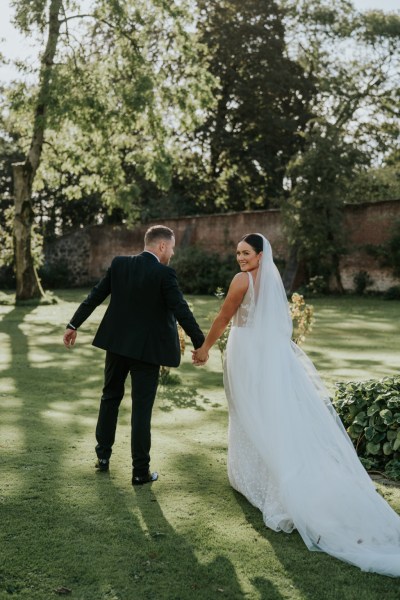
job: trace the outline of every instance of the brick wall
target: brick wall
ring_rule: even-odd
[[[366,252],[365,245],[380,245],[390,238],[392,225],[400,219],[400,201],[386,201],[384,202],[347,206],[345,212],[344,225],[349,253],[342,257],[340,266],[343,284],[345,289],[354,289],[353,277],[360,271],[366,271],[374,281],[368,289],[375,291],[384,291],[392,286],[400,284],[400,280],[393,277],[391,269],[381,267],[377,261]]]
[[[234,252],[238,240],[246,233],[260,232],[270,240],[275,258],[288,258],[288,244],[283,231],[280,210],[266,210],[235,213],[166,219],[162,223],[172,228],[176,236],[177,248],[194,245],[223,254]],[[61,258],[67,261],[73,276],[73,284],[78,285],[90,284],[102,277],[114,256],[135,254],[142,250],[144,234],[150,223],[129,229],[123,226],[96,226],[79,230],[60,238],[46,247],[46,262],[55,264]],[[360,270],[366,270],[374,280],[370,289],[382,291],[393,285],[398,285],[400,281],[393,278],[389,269],[383,269],[365,251],[365,244],[379,244],[390,238],[390,229],[393,222],[400,219],[400,201],[387,201],[346,207],[344,223],[349,253],[341,259],[341,273],[345,289],[350,290],[354,287],[353,278]]]

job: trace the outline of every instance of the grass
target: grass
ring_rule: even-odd
[[[133,490],[130,483],[130,412],[128,398],[122,407],[110,474],[94,473],[94,430],[102,381],[103,353],[89,345],[105,308],[99,308],[79,332],[77,347],[68,352],[61,344],[63,329],[85,291],[60,291],[60,304],[47,306],[0,306],[0,399],[1,413],[0,428],[1,468],[0,493],[0,600],[15,596],[22,600],[46,600],[57,597],[65,587],[74,599],[88,600],[239,599],[382,600],[398,599],[398,581],[373,574],[367,574],[323,554],[309,552],[297,534],[277,534],[264,527],[261,514],[229,486],[226,473],[227,411],[222,382],[219,351],[214,351],[206,368],[192,368],[188,349],[179,373],[183,383],[178,387],[161,387],[154,412],[152,465],[161,474],[157,484]],[[400,357],[399,304],[368,299],[332,298],[314,301],[317,321],[305,347],[330,386],[335,380],[379,377],[396,373]],[[208,313],[215,310],[218,302],[211,298],[192,298],[195,312],[204,327]],[[382,484],[379,489],[400,512],[400,489]]]

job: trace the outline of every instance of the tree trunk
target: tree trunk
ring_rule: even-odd
[[[25,162],[13,164],[15,213],[14,218],[14,260],[16,279],[16,301],[40,297],[43,293],[33,262],[31,243],[31,234],[34,217],[32,202],[32,188],[34,179],[41,160],[48,107],[51,100],[51,77],[60,29],[59,15],[62,8],[62,0],[51,0],[49,11],[49,21],[48,36],[45,50],[41,59],[41,64],[38,96],[36,104],[31,144]]]
[[[24,300],[34,298],[39,298],[43,295],[43,291],[40,285],[34,265],[31,249],[31,233],[33,221],[33,213],[31,199],[31,192],[30,177],[27,171],[26,163],[13,163],[14,189],[14,203],[15,207],[14,218],[14,250],[16,282],[16,300]]]
[[[338,254],[334,253],[333,258],[333,270],[337,286],[337,288],[340,294],[344,294],[345,291],[343,285],[340,272],[340,258]]]
[[[286,263],[284,271],[282,275],[282,280],[287,295],[293,292],[294,283],[297,277],[299,267],[298,254],[298,249],[297,245],[291,247],[287,263]]]

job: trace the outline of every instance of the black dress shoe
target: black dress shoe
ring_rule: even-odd
[[[98,458],[95,465],[95,468],[102,472],[110,470],[109,469],[109,459],[102,459]]]
[[[133,475],[132,478],[132,485],[134,486],[138,485],[142,485],[146,483],[150,483],[155,481],[158,480],[158,475],[157,471],[152,473],[148,472],[147,474],[141,476],[137,476]]]

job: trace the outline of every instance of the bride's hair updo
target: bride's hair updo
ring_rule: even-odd
[[[243,241],[250,245],[254,250],[257,254],[258,254],[263,251],[263,240],[261,236],[257,234],[247,234],[246,235],[242,237],[240,241]]]

